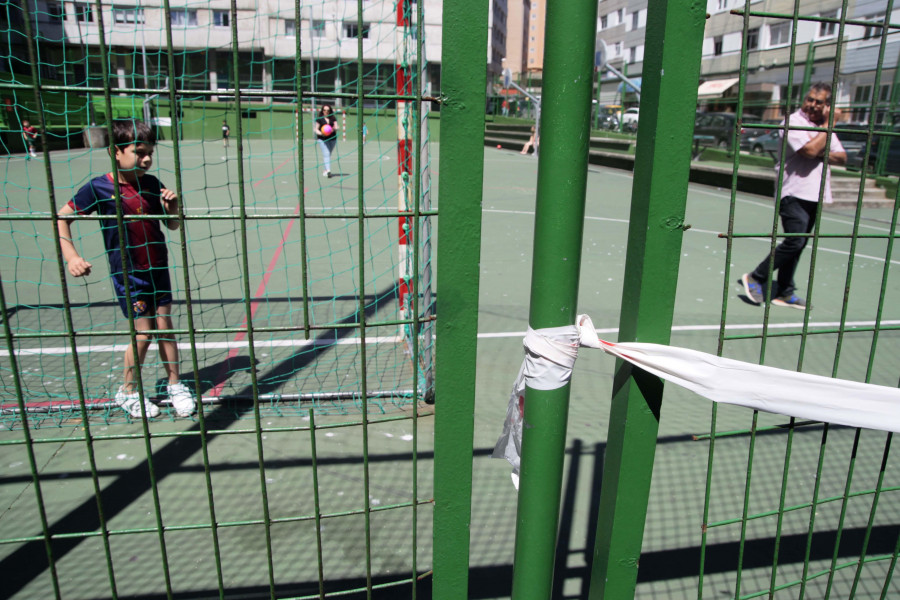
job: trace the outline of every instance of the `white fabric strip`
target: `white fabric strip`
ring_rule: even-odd
[[[524,386],[545,390],[560,388],[569,381],[579,346],[599,348],[663,379],[677,384],[713,401],[742,406],[761,411],[822,422],[900,433],[900,389],[801,373],[738,361],[687,349],[647,343],[612,343],[599,338],[588,315],[578,315],[578,326],[529,331],[525,338],[526,358],[514,385],[502,434],[493,452],[494,457],[507,459],[514,468],[513,479],[517,484],[524,409]]]

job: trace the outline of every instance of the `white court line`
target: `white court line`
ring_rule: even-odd
[[[671,332],[711,331],[720,330],[720,325],[686,325],[684,326],[672,326]],[[493,339],[523,337],[527,334],[524,330],[513,332],[480,333],[476,336],[480,339]],[[730,331],[749,330],[761,330],[764,325],[756,323],[752,324],[738,324],[726,325],[725,329]],[[768,329],[785,329],[800,328],[804,325],[801,321],[793,323],[769,323]],[[809,322],[809,331],[821,328],[832,328],[840,326],[840,322]],[[859,327],[875,327],[876,321],[854,321],[845,323],[845,329]],[[618,334],[618,328],[596,329],[598,334]],[[881,322],[880,326],[889,326],[900,325],[900,320],[886,320]]]
[[[254,344],[254,349],[265,348],[295,347],[299,348],[315,346],[354,345],[360,345],[360,338],[348,338],[336,340],[332,338],[322,338],[309,340],[301,339],[258,341]],[[17,356],[52,355],[71,355],[71,347],[50,347],[48,348],[20,349],[15,352]],[[229,342],[208,342],[198,343],[194,346],[199,350],[225,350],[245,348],[249,347],[249,342],[245,341]],[[129,344],[111,344],[107,345],[98,345],[78,346],[78,353],[106,352],[121,353],[128,349]],[[400,336],[365,337],[366,344],[394,344],[402,342],[405,338]],[[182,350],[189,350],[192,346],[188,343],[178,343],[178,348]],[[10,354],[8,350],[0,350],[0,357],[8,357]],[[154,351],[157,347],[152,343],[149,351]]]
[[[315,346],[348,345],[359,345],[361,338],[348,338],[336,340],[331,338],[305,340],[301,339],[257,341],[253,349],[272,348],[299,348]],[[249,341],[202,342],[195,345],[197,350],[224,350],[249,348]],[[49,347],[47,348],[21,349],[16,351],[17,356],[70,355],[71,347]],[[128,344],[78,346],[78,353],[122,353],[128,348]],[[512,331],[508,332],[478,333],[477,339],[524,338],[526,331]],[[671,332],[718,331],[719,325],[687,325],[672,327]],[[406,340],[403,336],[366,337],[366,344],[397,344]],[[727,331],[754,330],[761,330],[764,326],[758,323],[725,325]],[[783,329],[802,328],[802,321],[793,323],[770,323],[768,329]],[[810,322],[809,327],[810,332],[820,328],[832,328],[840,326],[840,322]],[[875,321],[854,321],[845,323],[845,329],[875,326]],[[618,328],[596,329],[598,334],[618,334]],[[881,322],[881,326],[891,326],[900,325],[900,320],[887,320]],[[182,342],[177,347],[182,350],[190,350],[191,344]],[[0,357],[8,357],[10,354],[8,350],[0,350]],[[151,345],[150,351],[156,351],[155,345]]]
[[[535,216],[534,211],[526,211],[495,209],[483,209],[484,212],[510,214],[514,214],[526,216]],[[585,221],[605,221],[623,223],[628,223],[628,219],[620,219],[597,217],[586,216]],[[828,248],[820,245],[817,251],[833,253],[845,256],[850,256],[849,251]],[[690,227],[685,233],[700,233],[719,236],[721,232]],[[871,260],[877,262],[885,262],[885,258],[866,254],[856,253],[853,258],[861,258]],[[748,239],[762,243],[771,244],[770,240],[765,238],[741,238]],[[871,228],[889,232],[889,229],[879,228],[875,226],[868,226]],[[889,264],[895,264],[900,265],[900,260],[891,260]],[[853,224],[835,219],[831,219],[837,222],[844,224]],[[764,205],[761,202],[756,204]]]

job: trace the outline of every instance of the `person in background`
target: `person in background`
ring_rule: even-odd
[[[829,132],[792,129],[796,127],[818,128],[827,127],[831,110],[832,88],[825,82],[812,85],[801,107],[788,117],[787,146],[785,155],[776,162],[776,171],[783,159],[784,165],[780,189],[781,197],[779,212],[785,234],[810,234],[815,224],[820,194],[826,204],[832,202],[830,165],[842,165],[846,163],[846,153],[837,136],[831,132],[828,156],[824,155]],[[808,240],[807,236],[784,237],[774,251],[773,258],[767,255],[752,272],[744,274],[739,281],[748,299],[758,305],[765,303],[772,274],[769,268],[777,272],[776,287],[770,291],[772,305],[806,309],[806,301],[795,293],[794,275],[802,252]],[[824,171],[824,189],[820,189]],[[783,135],[783,128],[778,131]]]
[[[331,156],[335,149],[337,140],[337,121],[330,104],[323,104],[318,114],[318,117],[315,123],[315,131],[317,138],[317,142],[323,156],[324,170],[324,175],[327,179],[331,177]]]

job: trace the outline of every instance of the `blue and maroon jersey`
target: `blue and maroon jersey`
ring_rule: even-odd
[[[119,233],[116,221],[115,187],[111,173],[93,179],[81,188],[69,203],[76,213],[82,215],[96,213],[110,218],[99,220],[109,263],[110,273],[114,278],[121,278],[122,268]],[[129,271],[133,278],[148,279],[151,270],[168,268],[166,241],[159,220],[134,220],[126,219],[124,223],[126,235],[126,249]],[[165,215],[161,200],[162,184],[156,177],[144,174],[135,184],[119,183],[124,215]]]

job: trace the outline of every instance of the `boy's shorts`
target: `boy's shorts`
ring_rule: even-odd
[[[132,274],[129,281],[132,307],[136,318],[155,316],[159,307],[171,304],[173,299],[168,268],[154,269],[151,273],[141,273],[141,278]],[[128,300],[125,293],[124,280],[121,274],[112,277],[113,284],[120,307],[125,317],[129,317],[128,308]]]

